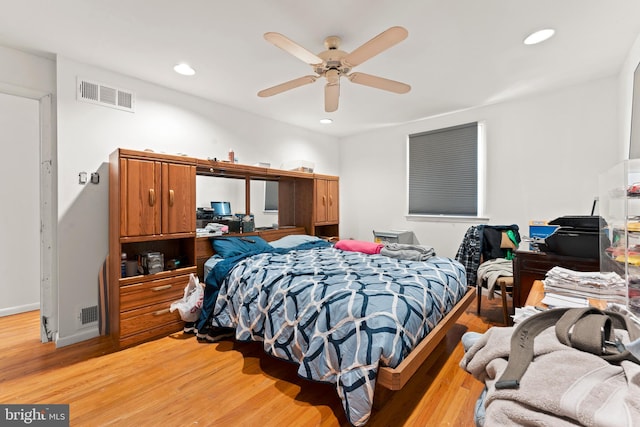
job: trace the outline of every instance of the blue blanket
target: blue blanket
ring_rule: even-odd
[[[466,292],[466,279],[464,267],[456,261],[446,258],[434,257],[424,262],[401,260],[382,256],[343,251],[329,248],[297,249],[282,253],[272,252],[255,254],[228,262],[233,268],[215,266],[206,282],[219,286],[210,321],[214,326],[235,328],[237,340],[261,341],[266,352],[279,358],[297,363],[299,375],[306,379],[334,383],[350,422],[355,425],[363,425],[370,417],[378,365],[396,367],[453,307]]]
[[[200,330],[204,327],[211,314],[219,292],[220,286],[230,270],[241,261],[246,258],[262,253],[270,252],[283,254],[293,250],[303,250],[317,248],[329,247],[332,245],[323,239],[303,243],[292,248],[276,248],[249,250],[241,254],[224,259],[216,264],[211,270],[205,278],[205,291],[201,313],[196,328]]]

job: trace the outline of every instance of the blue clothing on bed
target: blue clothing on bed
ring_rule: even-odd
[[[321,239],[303,243],[297,246],[289,248],[276,248],[269,246],[259,245],[254,249],[246,250],[246,252],[224,259],[216,264],[209,272],[205,278],[205,290],[203,304],[200,316],[196,326],[197,330],[202,330],[204,327],[213,310],[219,291],[222,282],[232,268],[245,258],[258,254],[271,252],[274,253],[286,253],[293,250],[301,250],[326,247],[332,246],[326,241]]]

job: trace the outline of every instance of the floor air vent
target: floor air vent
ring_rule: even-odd
[[[98,306],[91,306],[89,307],[85,307],[80,309],[79,320],[79,326],[84,327],[92,325],[98,323]]]
[[[116,88],[112,86],[79,78],[77,80],[77,99],[81,101],[87,102],[127,111],[133,112],[135,97],[132,91]]]

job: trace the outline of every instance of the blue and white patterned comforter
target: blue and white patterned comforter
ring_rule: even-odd
[[[396,367],[451,309],[466,292],[465,270],[459,262],[446,258],[434,257],[425,262],[400,260],[377,255],[341,251],[331,247],[326,248],[254,255],[239,262],[222,282],[212,315],[212,325],[235,328],[237,340],[261,341],[266,352],[279,358],[297,363],[301,377],[335,384],[350,422],[355,425],[364,425],[370,416],[378,365]]]

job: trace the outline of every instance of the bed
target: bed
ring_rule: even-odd
[[[279,246],[279,241],[269,244],[258,237],[238,239],[213,239],[215,252],[207,269],[205,299],[198,327],[210,326],[234,329],[237,341],[261,341],[265,352],[278,358],[295,363],[299,375],[306,379],[334,384],[348,418],[353,425],[364,425],[371,413],[376,386],[394,390],[400,389],[422,364],[473,298],[473,290],[467,287],[464,267],[455,260],[434,256],[425,261],[414,261],[358,252],[340,250],[320,239],[306,236],[290,239],[288,245]]]

